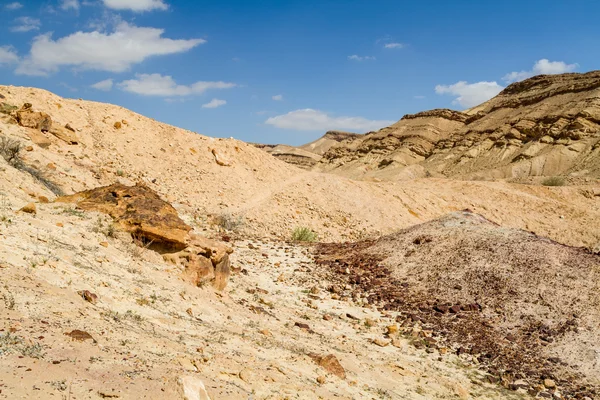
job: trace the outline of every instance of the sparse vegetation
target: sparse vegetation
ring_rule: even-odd
[[[57,195],[62,195],[64,194],[61,188],[56,184],[47,178],[46,174],[42,171],[26,164],[24,162],[20,154],[23,147],[21,142],[3,136],[0,139],[0,154],[10,165],[19,170],[26,172],[51,191]]]
[[[296,227],[292,233],[292,238],[291,236],[292,241],[307,242],[313,242],[317,240],[317,234],[311,229],[307,227]]]
[[[215,224],[226,230],[231,231],[238,231],[243,224],[243,220],[242,216],[237,216],[227,213],[226,213],[215,216],[214,219]]]
[[[554,176],[556,177],[549,177],[545,179],[542,181],[542,185],[547,186],[565,186],[566,182],[564,178],[559,176]]]

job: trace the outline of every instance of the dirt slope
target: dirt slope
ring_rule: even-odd
[[[336,276],[343,285],[352,285],[353,297],[364,298],[381,309],[401,312],[403,324],[409,332],[414,328],[432,331],[433,340],[427,343],[434,347],[450,344],[457,351],[471,354],[496,375],[510,384],[520,378],[525,378],[530,387],[542,384],[544,379],[550,378],[558,382],[569,395],[592,396],[600,395],[600,360],[598,351],[600,315],[600,255],[594,255],[581,249],[568,247],[524,231],[504,228],[470,212],[457,212],[374,241],[342,245],[322,245],[320,251],[320,262],[328,267],[323,273]]]

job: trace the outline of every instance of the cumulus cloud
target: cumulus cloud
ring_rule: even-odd
[[[79,0],[61,0],[61,6],[60,4],[61,9],[66,10],[72,9],[75,10],[79,10],[80,6]]]
[[[53,40],[50,33],[37,36],[34,40],[29,55],[25,58],[17,69],[17,74],[34,75],[47,75],[58,70],[64,66],[70,66],[86,69],[115,72],[123,72],[127,70],[133,65],[139,63],[152,56],[175,54],[187,51],[206,42],[202,39],[176,40],[162,37],[164,30],[155,28],[139,27],[122,22],[115,29],[113,33],[103,33],[98,31],[88,32],[77,32],[57,40]]]
[[[136,12],[140,12],[156,10],[168,10],[168,5],[162,0],[103,0],[104,5],[109,8],[117,10],[130,10]]]
[[[404,44],[395,42],[391,43],[386,43],[384,46],[384,48],[389,49],[403,48],[404,46]]]
[[[276,95],[272,96],[272,100],[278,101],[282,101],[283,100],[283,96],[280,94],[278,95]]]
[[[366,56],[352,55],[347,57],[350,60],[356,61],[375,60],[375,57],[373,56]]]
[[[536,75],[545,74],[560,74],[574,71],[578,67],[578,63],[568,64],[562,61],[550,61],[547,59],[541,59],[536,62],[531,70],[527,71],[512,72],[505,75],[502,79],[508,83],[523,80]]]
[[[224,100],[213,98],[210,102],[202,105],[202,108],[216,108],[225,105],[227,102]]]
[[[392,124],[396,121],[380,120],[371,120],[361,117],[354,117],[342,116],[336,117],[322,111],[311,109],[299,109],[286,114],[268,118],[264,123],[283,129],[307,131],[347,130],[362,132],[373,131]]]
[[[15,51],[11,46],[4,46],[0,47],[0,65],[7,64],[13,64],[18,62],[19,61],[19,57]]]
[[[42,22],[38,19],[24,16],[26,17],[20,17],[15,19],[16,25],[9,29],[13,32],[28,32],[34,30],[39,30]]]
[[[113,85],[113,79],[106,79],[91,85],[92,88],[103,91],[109,91],[112,89]]]
[[[123,81],[119,85],[122,90],[146,96],[161,96],[165,97],[182,96],[187,96],[195,94],[201,94],[210,89],[226,89],[238,86],[233,83],[218,81],[214,82],[206,81],[200,81],[190,85],[178,85],[171,76],[163,76],[159,74],[136,74],[136,79]]]
[[[18,2],[11,2],[13,3],[6,4],[4,7],[5,9],[10,10],[17,10],[23,7],[23,4],[22,4]]]
[[[466,108],[472,107],[484,102],[495,96],[504,89],[504,88],[494,81],[492,82],[483,81],[470,84],[464,81],[460,81],[452,85],[437,85],[434,91],[438,94],[447,94],[457,96],[453,103]]]

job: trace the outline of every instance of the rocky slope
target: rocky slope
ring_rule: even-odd
[[[544,176],[571,176],[600,177],[600,70],[587,73],[538,76],[510,85],[496,97],[479,106],[464,112],[448,110],[433,110],[403,117],[398,123],[374,133],[362,136],[349,143],[343,142],[333,146],[323,154],[317,168],[357,179],[374,179],[399,180],[430,176],[439,176],[484,179],[511,178],[515,179]]]
[[[600,257],[578,248],[568,247],[524,231],[504,228],[468,211],[451,213],[446,216],[373,241],[339,245],[322,245],[319,251],[319,262],[326,267],[322,273],[338,279],[338,287],[349,285],[353,298],[363,299],[383,310],[402,312],[399,320],[407,333],[423,338],[423,344],[433,348],[446,347],[452,342],[453,351],[470,354],[495,375],[497,379],[513,385],[520,379],[520,384],[535,395],[554,396],[554,385],[544,385],[544,380],[549,379],[561,386],[563,395],[596,398],[600,393],[600,367],[598,352],[600,313],[599,306]]]

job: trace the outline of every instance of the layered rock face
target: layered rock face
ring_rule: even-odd
[[[496,97],[477,107],[461,112],[444,109],[438,109],[405,116],[397,123],[380,131],[361,136],[350,142],[343,141],[329,148],[323,155],[317,168],[355,178],[407,179],[430,176],[477,178],[519,178],[533,176],[571,175],[599,177],[600,170],[600,70],[582,74],[543,75],[510,85]]]

